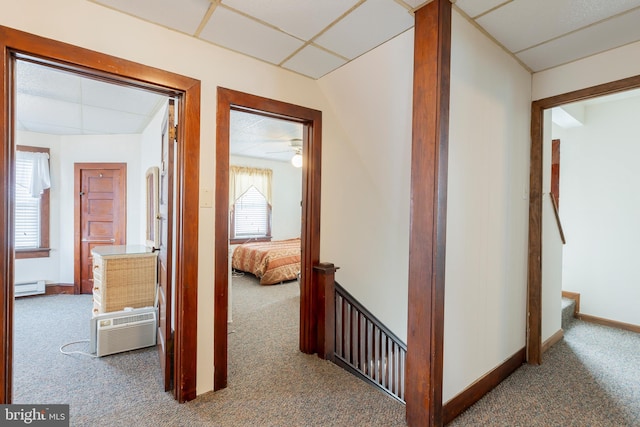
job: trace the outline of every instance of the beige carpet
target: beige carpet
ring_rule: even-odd
[[[251,275],[233,280],[233,322],[230,326],[229,345],[229,387],[223,391],[207,393],[186,404],[177,404],[168,393],[162,392],[157,357],[154,347],[95,359],[78,354],[62,355],[58,349],[60,345],[88,337],[88,323],[91,307],[91,297],[67,295],[27,298],[16,300],[15,403],[70,403],[72,426],[398,426],[404,425],[405,408],[402,404],[333,364],[298,351],[298,327],[299,293],[297,281],[271,286],[260,286]],[[86,350],[87,344],[80,343],[67,348],[71,350]]]

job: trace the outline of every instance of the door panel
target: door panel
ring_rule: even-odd
[[[92,262],[91,251],[95,246],[106,245],[124,245],[126,241],[126,163],[83,163],[75,165],[75,186],[76,222],[75,226],[76,242],[76,254],[75,279],[76,293],[91,294],[93,287]]]
[[[158,329],[157,340],[165,391],[170,390],[173,386],[172,382],[173,374],[173,336],[171,316],[172,300],[172,247],[171,243],[173,238],[173,173],[174,149],[175,139],[173,135],[174,123],[174,100],[169,100],[167,111],[162,128],[162,163],[159,182],[160,186],[159,209],[160,218],[159,237],[158,270]]]

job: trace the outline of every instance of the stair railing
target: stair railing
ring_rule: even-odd
[[[335,281],[335,273],[337,269],[333,264],[323,263],[313,268],[318,275],[320,308],[318,315],[318,356],[331,361],[383,390],[396,399],[404,403],[405,393],[405,379],[406,345],[350,294]]]

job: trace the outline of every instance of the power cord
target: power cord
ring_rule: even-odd
[[[86,356],[92,357],[93,358],[97,358],[98,356],[93,354],[82,351],[67,351],[63,349],[66,347],[75,344],[89,342],[88,338],[83,340],[81,340],[72,342],[65,344],[60,347],[60,351],[61,353],[66,355],[79,354]]]

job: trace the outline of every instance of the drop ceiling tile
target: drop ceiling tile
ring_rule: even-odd
[[[91,134],[134,134],[141,133],[146,125],[146,117],[135,114],[90,106],[83,106],[82,111],[82,117],[83,127],[86,133]]]
[[[368,0],[336,24],[315,40],[316,44],[347,58],[352,59],[374,48],[415,25],[413,16],[403,7],[393,0]]]
[[[516,55],[535,72],[601,52],[610,49],[636,41],[640,39],[640,9],[584,29],[520,53]]]
[[[303,45],[302,41],[288,35],[228,9],[218,6],[200,35],[203,39],[227,48],[277,65],[297,49]]]
[[[604,1],[582,0],[537,0],[535,1],[514,1],[479,18],[477,22],[498,40],[503,45],[512,52],[517,52],[588,25],[592,24],[608,17],[631,9],[640,6],[640,0],[610,0]]]
[[[513,0],[457,0],[454,4],[457,6],[466,14],[470,17],[474,18],[502,4],[508,3]]]
[[[138,0],[134,1],[128,0],[93,0],[94,2],[148,21],[192,35],[196,32],[211,3],[209,0]]]
[[[150,92],[129,87],[121,86],[85,78],[82,81],[82,102],[87,105],[137,114],[146,116],[154,114],[158,107],[167,97]]]
[[[330,72],[338,68],[347,62],[343,59],[314,46],[310,45],[300,51],[282,65],[283,67],[307,76],[317,79]]]
[[[411,8],[416,9],[430,2],[432,0],[404,0],[402,1],[411,7]]]
[[[80,104],[47,98],[43,98],[24,94],[19,94],[16,100],[16,119],[41,126],[50,125],[67,128],[74,128],[79,129],[81,126],[81,108]]]
[[[293,1],[287,0],[254,1],[238,0],[223,0],[221,3],[275,26],[285,32],[305,40],[309,40],[320,32],[356,4],[359,0],[299,0]]]
[[[16,61],[17,67],[17,92],[20,94],[25,94],[49,98],[53,98],[73,102],[80,102],[81,98],[80,78],[74,74],[57,70],[52,68],[24,61]]]
[[[25,130],[31,132],[41,133],[53,135],[81,135],[82,133],[81,129],[76,127],[66,127],[58,125],[52,124],[45,124],[34,122],[25,121],[20,123],[23,125],[20,130]]]

